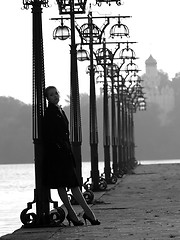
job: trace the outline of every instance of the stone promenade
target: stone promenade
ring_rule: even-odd
[[[80,227],[68,226],[66,219],[63,223],[67,226],[55,228],[20,229],[11,234],[6,235],[0,238],[2,240],[103,240],[107,239],[112,240],[153,240],[180,239],[180,164],[160,164],[158,165],[138,165],[134,171],[134,174],[126,175],[114,185],[108,185],[108,190],[103,193],[95,193],[95,203],[92,207],[97,217],[101,221],[101,225],[97,226],[85,225]],[[81,218],[82,213],[80,207],[75,207]]]

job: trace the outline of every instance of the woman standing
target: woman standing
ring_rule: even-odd
[[[83,217],[86,223],[87,219],[93,225],[99,225],[100,223],[96,218],[94,214],[86,202],[84,198],[80,189],[80,184],[76,175],[75,166],[75,160],[72,152],[70,143],[69,139],[69,135],[68,120],[64,112],[58,104],[60,96],[57,90],[54,86],[48,86],[45,91],[45,95],[48,101],[48,106],[46,110],[44,115],[43,128],[43,134],[45,154],[44,160],[45,172],[45,176],[44,181],[45,185],[51,189],[57,189],[58,193],[68,212],[67,219],[70,225],[71,221],[74,226],[78,226],[83,225],[82,221],[78,219],[77,215],[72,206],[69,200],[67,193],[66,188],[70,189],[74,197],[79,204],[83,208],[84,212]]]

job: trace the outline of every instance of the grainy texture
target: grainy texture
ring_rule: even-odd
[[[45,239],[52,240],[102,240],[106,239],[115,240],[119,239],[124,240],[152,240],[180,239],[180,164],[162,164],[160,165],[140,165],[134,170],[134,174],[124,176],[123,179],[119,179],[117,184],[113,185],[108,185],[108,190],[104,193],[95,193],[96,198],[98,201],[92,207],[97,217],[101,221],[101,225],[97,226],[91,226],[90,224],[79,227],[69,226],[57,228],[31,229],[21,229],[11,234],[1,237],[2,240],[37,240],[47,240]],[[79,206],[75,209],[81,214],[81,210]],[[66,221],[63,222],[67,225]]]

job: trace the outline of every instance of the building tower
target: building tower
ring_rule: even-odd
[[[161,120],[161,124],[166,124],[167,121],[168,123],[167,117],[168,113],[173,110],[174,106],[174,91],[171,84],[171,83],[172,82],[165,78],[164,77],[163,73],[157,69],[157,61],[150,55],[148,59],[145,62],[146,68],[146,72],[142,77],[143,81],[144,79],[144,85],[143,83],[145,90],[147,99],[147,103],[154,103],[158,105],[160,112],[159,116],[157,117]]]
[[[159,86],[160,80],[158,74],[157,66],[157,62],[152,56],[151,54],[148,59],[145,62],[146,67],[146,71],[145,76],[147,88],[148,87],[152,89],[154,88],[155,89]]]
[[[146,67],[146,74],[150,75],[153,74],[151,75],[156,75],[157,73],[157,62],[152,56],[151,54],[148,59],[145,61]]]

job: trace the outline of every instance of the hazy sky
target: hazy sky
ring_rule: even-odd
[[[114,2],[110,7],[104,4],[100,7],[94,8],[94,14],[99,13],[103,15],[105,13],[115,15],[129,15],[133,17],[122,22],[129,27],[130,35],[129,41],[136,41],[138,42],[134,48],[136,56],[140,58],[137,63],[143,74],[145,70],[145,61],[151,53],[157,61],[157,67],[165,72],[169,73],[170,80],[180,69],[179,59],[180,53],[180,29],[179,31],[180,16],[179,12],[180,6],[180,0],[123,0],[123,6],[117,7]],[[32,18],[31,9],[27,10],[22,10],[22,0],[10,0],[6,1],[1,1],[0,17],[1,33],[0,55],[1,69],[0,74],[1,78],[0,95],[11,96],[20,100],[26,103],[32,103]],[[45,69],[46,85],[55,85],[59,89],[63,100],[69,93],[69,48],[70,40],[62,41],[52,39],[52,33],[54,28],[58,26],[59,22],[52,21],[48,20],[53,17],[58,17],[58,8],[54,0],[49,0],[50,7],[43,9],[43,30],[45,58]],[[80,92],[89,92],[89,77],[85,72],[86,67],[90,64],[88,62],[79,63],[79,82]]]

